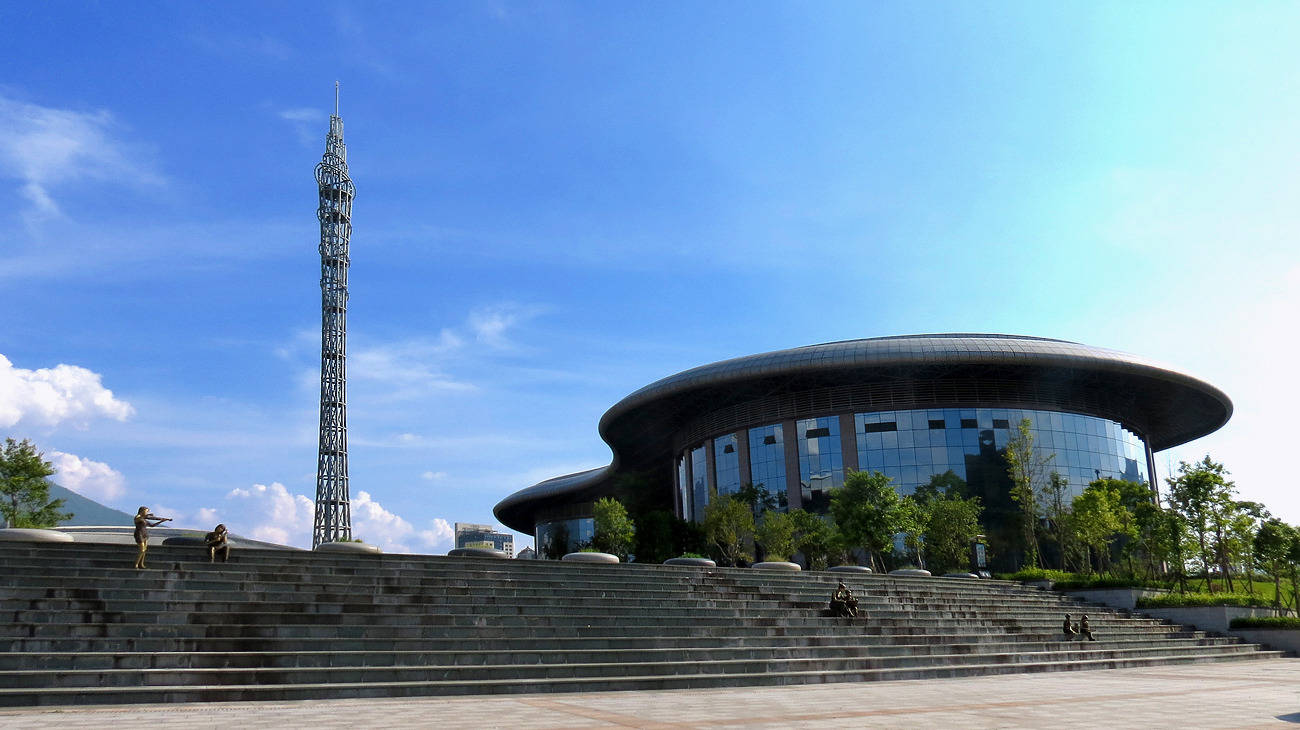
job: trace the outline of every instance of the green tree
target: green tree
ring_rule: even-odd
[[[913,494],[902,497],[899,503],[899,530],[903,535],[904,546],[920,568],[925,568],[925,537],[930,521],[930,501],[925,499],[918,499]]]
[[[1119,514],[1123,509],[1118,490],[1099,480],[1091,484],[1072,501],[1071,520],[1075,535],[1091,554],[1096,554],[1098,572],[1104,572],[1108,565],[1110,552],[1108,547],[1116,534],[1123,532],[1124,524]],[[1087,562],[1088,572],[1093,571],[1090,557]]]
[[[1066,561],[1071,551],[1071,540],[1072,534],[1069,511],[1071,499],[1068,480],[1054,470],[1050,472],[1047,484],[1043,488],[1040,501],[1043,513],[1047,521],[1047,533],[1056,544],[1058,554],[1058,568],[1066,571]]]
[[[756,484],[746,483],[739,488],[734,497],[749,505],[757,522],[764,512],[776,510],[781,506],[781,501],[761,483]]]
[[[846,551],[843,541],[827,518],[799,509],[795,509],[788,512],[795,528],[795,548],[804,555],[810,570],[825,570],[833,561],[839,563]]]
[[[939,499],[931,500],[928,505],[929,517],[925,538],[926,551],[932,570],[937,573],[968,569],[970,561],[969,554],[971,542],[981,533],[980,518],[982,507],[978,497],[962,498],[954,494]]]
[[[0,511],[7,527],[22,528],[38,528],[51,527],[71,518],[72,514],[61,511],[64,503],[63,499],[49,500],[49,486],[46,479],[56,471],[29,440],[16,441],[12,438],[7,438],[0,456]]]
[[[771,561],[789,561],[795,549],[795,537],[796,525],[790,514],[773,510],[764,513],[756,529],[755,539],[762,546],[765,553],[765,559]]]
[[[711,493],[709,502],[705,508],[702,522],[706,538],[714,550],[720,562],[724,565],[734,566],[746,561],[751,554],[746,545],[753,539],[755,528],[754,516],[750,505],[731,495],[721,496]]]
[[[1025,417],[1017,426],[1017,432],[1009,441],[1004,452],[1008,474],[1012,483],[1010,497],[1019,505],[1021,514],[1021,537],[1025,552],[1024,567],[1041,567],[1037,535],[1039,516],[1038,494],[1041,489],[1046,470],[1054,455],[1044,456],[1035,448],[1031,421]]]
[[[1227,555],[1221,544],[1216,545],[1216,536],[1221,535],[1228,522],[1225,513],[1233,508],[1235,488],[1226,478],[1227,472],[1223,464],[1214,462],[1208,455],[1202,461],[1192,464],[1181,462],[1176,477],[1167,478],[1170,503],[1185,519],[1198,547],[1197,559],[1205,575],[1207,590],[1214,592],[1213,583],[1210,579],[1211,568],[1216,565],[1231,587],[1231,570],[1227,563]]]
[[[616,555],[625,561],[635,536],[635,526],[622,502],[610,497],[604,497],[595,502],[593,508],[594,531],[592,545],[598,550]]]
[[[884,567],[883,556],[893,551],[893,539],[902,526],[899,497],[891,483],[891,479],[880,472],[871,473],[856,471],[845,476],[844,485],[831,491],[830,512],[840,532],[851,546],[859,546],[868,550],[873,567],[879,571]]]
[[[1257,563],[1274,581],[1275,587],[1274,607],[1280,609],[1282,592],[1281,581],[1283,574],[1287,572],[1288,554],[1292,543],[1296,538],[1293,529],[1279,519],[1271,519],[1261,524],[1253,539],[1254,556]]]

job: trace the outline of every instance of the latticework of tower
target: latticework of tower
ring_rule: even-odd
[[[314,171],[319,190],[319,203],[322,309],[321,381],[318,466],[313,535],[313,548],[323,543],[351,540],[347,430],[346,365],[346,316],[348,297],[349,248],[354,187],[348,175],[346,148],[343,137],[343,123],[336,111],[331,117],[324,156]]]

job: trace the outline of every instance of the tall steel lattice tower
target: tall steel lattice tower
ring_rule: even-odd
[[[346,396],[346,314],[348,295],[349,248],[354,187],[348,175],[347,156],[343,135],[343,123],[338,114],[338,85],[336,81],[334,114],[330,118],[325,154],[314,170],[319,190],[319,205],[322,307],[321,391],[320,399],[318,467],[313,538],[313,549],[323,543],[351,540],[347,439]]]

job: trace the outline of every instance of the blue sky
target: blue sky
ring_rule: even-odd
[[[718,359],[832,340],[925,332],[1004,332],[1061,338],[1137,353],[1204,377],[1233,397],[1237,413],[1221,432],[1157,456],[1157,470],[1209,453],[1228,464],[1243,495],[1298,523],[1300,497],[1291,484],[1300,279],[1298,183],[1300,111],[1300,8],[1293,4],[895,3],[65,3],[0,5],[0,250],[0,431],[33,439],[60,468],[59,482],[120,509],[147,504],[195,527],[226,520],[235,532],[308,544],[315,465],[320,300],[313,167],[320,157],[336,78],[356,188],[349,319],[351,471],[355,534],[390,550],[446,551],[454,521],[492,522],[491,507],[504,496],[544,478],[608,463],[595,423],[616,400],[657,378]]]

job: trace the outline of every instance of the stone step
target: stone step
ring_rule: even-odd
[[[336,637],[327,642],[333,651],[527,651],[556,649],[567,650],[621,648],[632,649],[715,646],[757,647],[812,646],[853,643],[863,646],[984,644],[1001,642],[1026,643],[1059,643],[1062,639],[1059,633],[1045,634],[917,634],[909,633],[868,635],[860,631],[843,632],[823,631],[813,634],[800,633],[727,635],[711,630],[688,635],[669,635],[654,632],[632,637],[623,631],[612,635],[554,636],[518,635],[438,637]],[[46,652],[127,651],[157,652],[176,651],[240,652],[266,650],[293,652],[319,650],[322,646],[320,639],[275,637],[63,637],[0,638],[0,651]],[[1237,639],[1221,639],[1181,627],[1171,627],[1168,634],[1104,635],[1106,641],[1208,639],[1239,644]]]
[[[461,665],[692,661],[773,658],[921,656],[952,654],[988,654],[1049,652],[1068,648],[1069,642],[1002,642],[961,644],[907,644],[887,645],[853,644],[742,646],[724,645],[663,648],[561,649],[402,651],[317,651],[127,652],[0,652],[0,670],[113,669],[246,668]],[[1090,648],[1112,650],[1195,650],[1199,647],[1239,645],[1243,642],[1229,637],[1208,637],[1199,639],[1103,640],[1086,644]]]
[[[1278,652],[1256,652],[1252,654],[1191,654],[1172,657],[1147,657],[960,665],[935,667],[775,672],[661,675],[634,675],[619,677],[546,678],[525,682],[509,679],[450,681],[364,682],[281,685],[268,684],[144,687],[102,687],[0,688],[0,706],[98,704],[319,699],[356,697],[458,695],[494,693],[685,689],[743,685],[754,686],[997,675],[1011,673],[1108,669],[1239,660],[1244,657],[1275,658]]]
[[[0,688],[40,688],[56,682],[63,687],[101,687],[225,685],[261,684],[266,685],[373,682],[477,681],[495,679],[533,680],[584,677],[621,677],[631,675],[670,675],[799,672],[838,672],[902,668],[953,667],[982,664],[1031,664],[1049,661],[1070,662],[1116,659],[1173,657],[1187,652],[1176,649],[1150,650],[1092,648],[1090,644],[1070,643],[1055,651],[982,654],[899,655],[882,657],[757,658],[714,660],[583,663],[524,663],[471,665],[304,667],[253,669],[236,667],[192,669],[28,670],[0,671]],[[1252,644],[1196,648],[1197,655],[1234,655],[1257,652]]]

